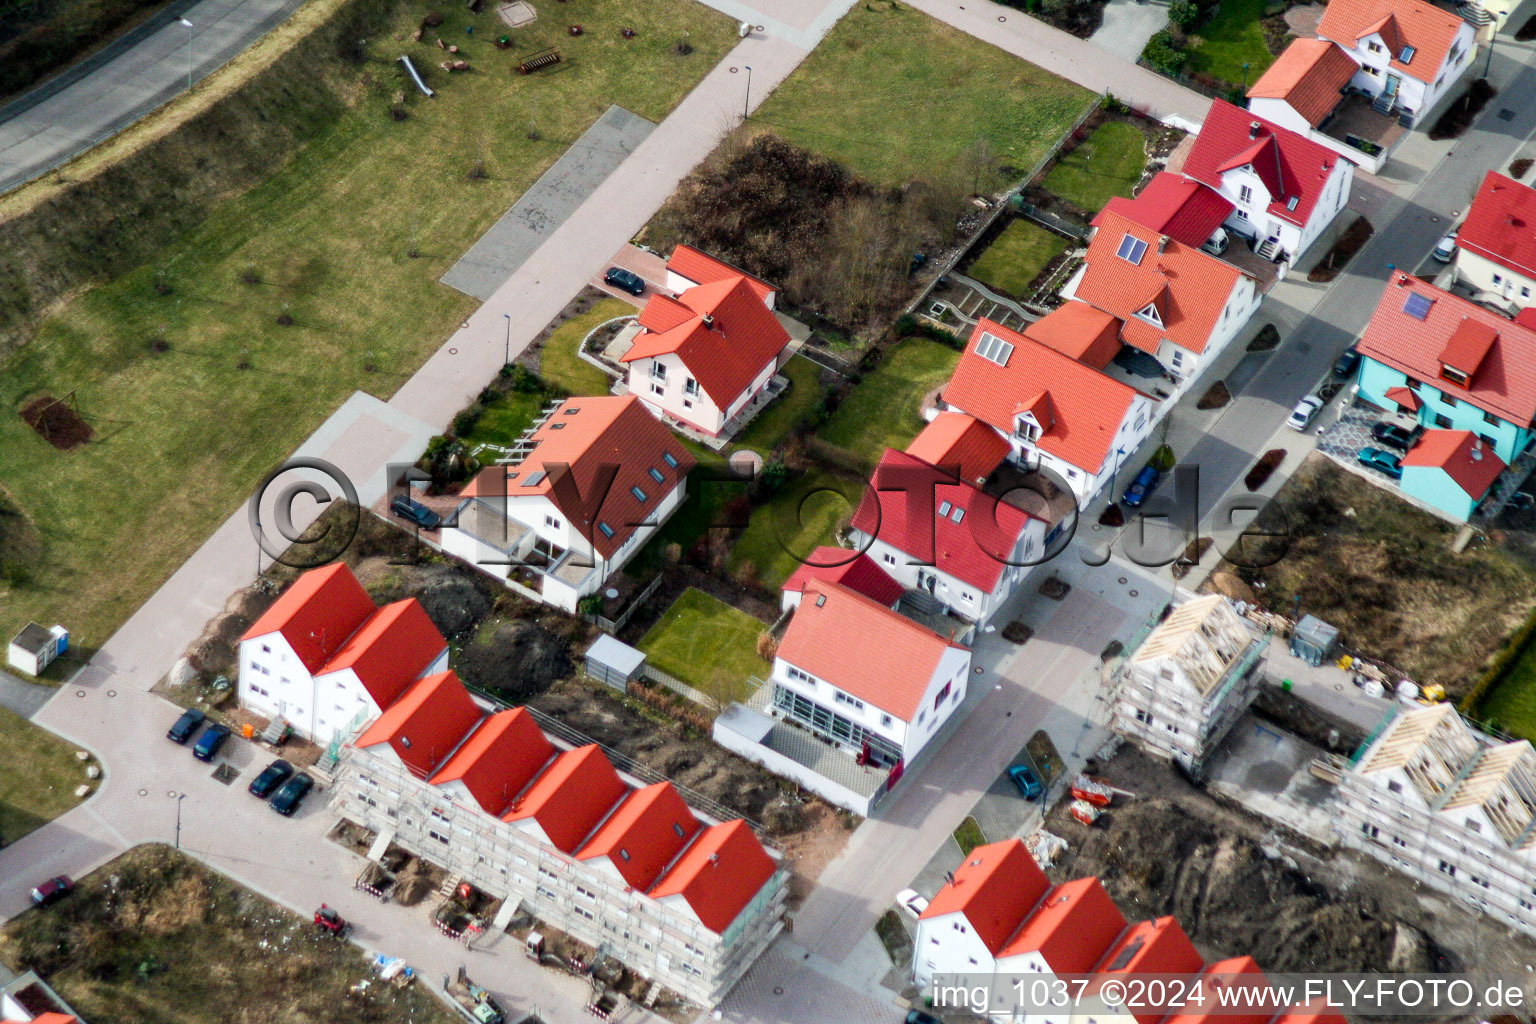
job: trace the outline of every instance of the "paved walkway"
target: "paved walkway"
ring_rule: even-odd
[[[200,81],[288,17],[304,0],[203,0],[193,5],[177,4],[65,75],[0,109],[0,192],[7,191],[84,152],[139,119],[187,88],[190,70],[192,81]],[[194,27],[186,29],[178,18],[189,20]]]
[[[54,688],[28,682],[0,670],[0,707],[4,707],[24,718],[31,719],[47,702],[55,693]]]
[[[1090,43],[1134,65],[1150,37],[1168,25],[1168,7],[1139,0],[1111,0],[1104,5],[1102,26],[1089,38]]]

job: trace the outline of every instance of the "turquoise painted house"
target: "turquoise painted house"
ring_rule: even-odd
[[[1464,522],[1468,520],[1494,483],[1507,467],[1475,434],[1460,430],[1429,430],[1424,433],[1402,460],[1402,473],[1400,484],[1402,491]]]
[[[1409,418],[1427,430],[1405,458],[1401,490],[1464,520],[1503,470],[1532,446],[1536,431],[1536,331],[1405,274],[1395,273],[1387,284],[1357,347],[1362,357],[1357,395],[1366,401]]]

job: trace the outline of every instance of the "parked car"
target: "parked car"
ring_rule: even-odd
[[[424,505],[406,496],[399,496],[391,501],[390,512],[415,524],[422,529],[433,530],[438,528],[442,522],[441,517]]]
[[[604,281],[608,284],[637,296],[643,295],[646,287],[644,280],[633,272],[619,267],[609,267],[604,276]]]
[[[1137,474],[1122,495],[1122,502],[1126,507],[1134,509],[1139,508],[1160,480],[1160,472],[1154,467],[1149,465],[1142,468]]]
[[[1337,359],[1333,367],[1333,376],[1340,378],[1348,378],[1354,375],[1359,365],[1361,357],[1356,347],[1351,344]]]
[[[314,782],[308,774],[300,772],[283,784],[271,799],[270,806],[280,814],[290,817],[298,809],[307,793],[313,788]]]
[[[193,756],[199,760],[206,762],[212,761],[229,736],[231,731],[229,727],[221,724],[213,724],[203,731],[193,749]]]
[[[1219,256],[1223,254],[1229,246],[1230,238],[1224,228],[1218,227],[1215,231],[1199,248],[1212,255]]]
[[[913,1008],[908,1010],[904,1020],[903,1024],[943,1024],[940,1018],[918,1009]]]
[[[60,875],[46,881],[31,890],[30,896],[33,903],[40,907],[49,905],[67,895],[74,887],[74,883],[68,876]]]
[[[248,788],[250,793],[260,798],[265,799],[271,795],[273,791],[289,779],[294,773],[293,767],[285,760],[277,759],[267,766],[250,784]]]
[[[1044,789],[1043,784],[1033,768],[1027,765],[1016,765],[1008,769],[1007,773],[1009,778],[1019,790],[1022,796],[1027,800],[1033,801],[1040,797]]]
[[[1453,232],[1439,239],[1432,251],[1433,258],[1442,263],[1448,263],[1452,261],[1457,249],[1457,234]]]
[[[895,901],[899,907],[911,915],[914,919],[920,917],[929,905],[929,900],[922,896],[913,889],[908,888],[900,891],[896,894]]]
[[[1389,453],[1373,447],[1363,447],[1357,453],[1357,461],[1364,465],[1384,473],[1394,479],[1400,479],[1402,474],[1401,464],[1398,457]]]
[[[180,716],[167,733],[167,738],[178,744],[186,744],[197,729],[204,722],[206,715],[199,709],[189,709]]]
[[[1384,422],[1376,422],[1371,429],[1371,434],[1376,441],[1389,447],[1405,452],[1411,448],[1417,437],[1417,432],[1409,430],[1397,425]]]
[[[1324,404],[1321,398],[1315,395],[1308,395],[1299,401],[1288,418],[1286,426],[1298,431],[1305,431],[1310,425]]]

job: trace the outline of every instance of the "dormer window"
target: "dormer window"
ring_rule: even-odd
[[[976,354],[995,363],[1000,366],[1006,366],[1015,346],[988,332],[983,332],[976,348]]]
[[[1148,304],[1136,312],[1136,316],[1153,324],[1159,327],[1164,326],[1159,312],[1154,302]]]
[[[1470,378],[1468,374],[1460,370],[1454,368],[1448,365],[1442,364],[1440,374],[1441,378],[1461,388],[1467,388]]]

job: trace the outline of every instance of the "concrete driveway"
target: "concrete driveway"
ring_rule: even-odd
[[[1138,0],[1112,0],[1104,6],[1102,26],[1089,38],[1088,42],[1134,65],[1152,35],[1166,27],[1168,23],[1168,9],[1160,4],[1142,2]]]

